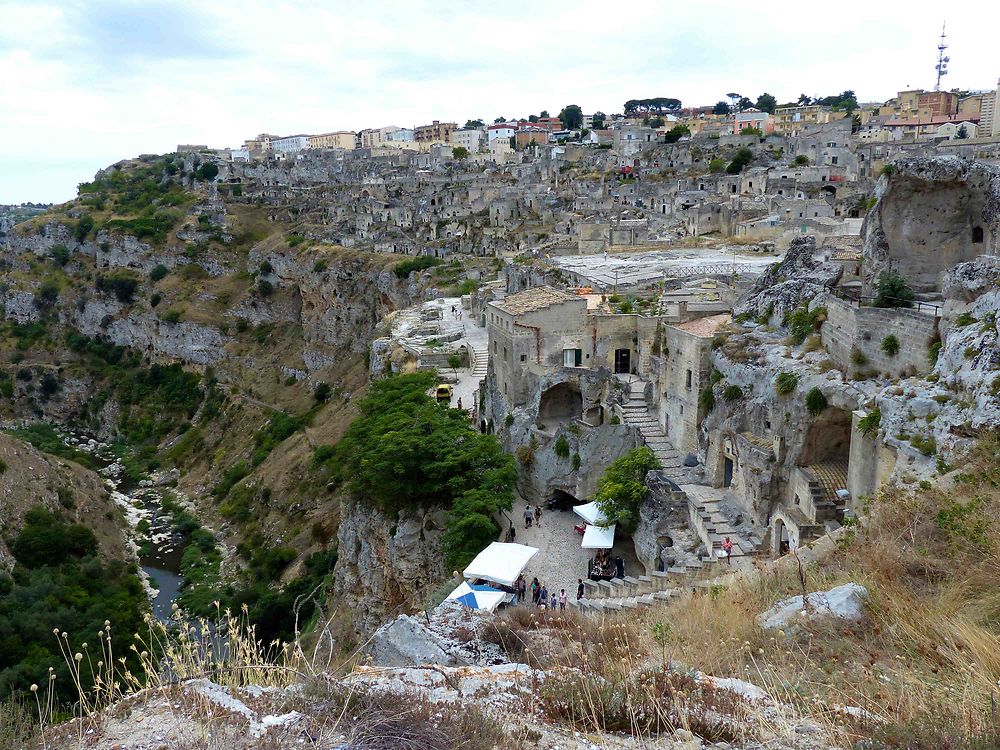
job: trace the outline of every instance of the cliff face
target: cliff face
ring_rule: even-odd
[[[401,511],[393,517],[367,504],[348,500],[343,503],[337,538],[339,554],[335,570],[333,601],[336,606],[345,606],[352,612],[355,629],[368,633],[379,627],[396,608],[405,603],[426,601],[445,574],[440,546],[440,537],[445,528],[446,514],[444,510],[413,510]]]

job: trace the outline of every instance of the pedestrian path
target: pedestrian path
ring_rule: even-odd
[[[637,429],[641,435],[646,446],[650,448],[660,463],[666,476],[677,482],[687,480],[687,475],[683,466],[684,456],[673,447],[654,415],[650,413],[645,396],[646,381],[637,380],[629,383],[629,392],[627,401],[621,406],[625,423]]]

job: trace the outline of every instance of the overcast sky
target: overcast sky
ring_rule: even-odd
[[[668,95],[691,105],[712,104],[732,90],[753,98],[767,90],[781,101],[854,89],[861,100],[885,100],[904,87],[933,87],[936,46],[944,9],[955,9],[947,24],[952,61],[947,86],[982,90],[996,85],[1000,67],[996,46],[1000,3],[983,0],[950,6],[918,0],[823,3],[775,0],[760,4],[739,0],[656,0],[533,2],[464,0],[234,1],[199,0],[0,0],[0,203],[67,200],[97,169],[132,155],[172,151],[179,142],[231,147],[261,132],[288,134],[453,120],[523,116],[577,102],[586,111],[618,112],[626,99]]]

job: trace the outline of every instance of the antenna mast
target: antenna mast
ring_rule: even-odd
[[[936,67],[937,74],[935,90],[940,92],[941,78],[948,74],[947,66],[950,61],[950,57],[944,54],[948,47],[946,43],[945,24],[943,21],[942,30],[938,46],[938,59]]]

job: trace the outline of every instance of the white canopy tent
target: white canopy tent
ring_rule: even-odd
[[[572,511],[585,520],[588,524],[595,525],[601,525],[606,523],[608,519],[600,509],[596,502],[591,502],[583,505],[574,506]]]
[[[586,549],[609,549],[613,547],[615,535],[616,525],[614,524],[606,527],[591,525],[587,525],[583,538],[581,546]]]
[[[515,581],[528,562],[539,550],[536,548],[514,543],[493,542],[477,556],[463,572],[464,577],[468,579],[484,579],[501,585],[512,586]]]
[[[471,609],[480,609],[492,612],[502,603],[512,596],[503,591],[484,585],[476,586],[463,581],[446,599],[458,601]]]

